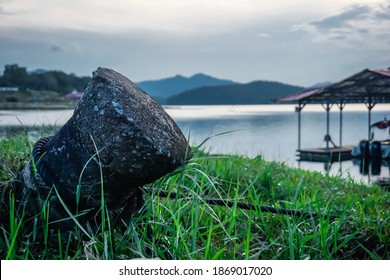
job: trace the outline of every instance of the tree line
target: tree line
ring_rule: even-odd
[[[2,76],[0,76],[0,87],[18,87],[19,91],[36,90],[42,90],[53,91],[64,94],[74,90],[83,91],[91,78],[89,77],[78,77],[74,74],[67,74],[61,71],[43,71],[45,70],[28,73],[26,67],[21,67],[17,64],[6,64]]]

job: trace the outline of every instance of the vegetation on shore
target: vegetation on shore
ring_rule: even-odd
[[[145,206],[127,223],[115,229],[110,223],[108,212],[102,211],[108,215],[100,228],[95,231],[87,228],[81,229],[76,223],[73,231],[60,233],[51,228],[47,218],[50,213],[50,207],[42,209],[40,216],[28,221],[25,214],[16,206],[13,191],[19,170],[29,161],[33,143],[25,135],[13,138],[0,140],[0,188],[2,193],[0,215],[0,259],[126,259],[144,257],[167,259],[374,259],[390,259],[390,192],[378,186],[359,183],[350,178],[340,178],[288,167],[284,163],[267,162],[259,157],[253,159],[239,156],[211,155],[195,149],[195,155],[187,165],[147,186],[145,196]],[[261,205],[267,205],[327,215],[315,217],[292,216],[262,212]],[[231,207],[211,205],[205,202],[209,198],[219,198],[232,200]],[[175,199],[162,198],[158,194],[162,190],[179,194]],[[238,207],[240,201],[254,205],[254,210],[243,210]],[[335,219],[330,219],[330,214],[340,216]],[[82,230],[86,230],[87,235],[81,235]]]
[[[21,67],[17,64],[6,64],[2,75],[0,75],[0,87],[17,87],[22,92],[28,92],[29,90],[38,91],[51,91],[63,95],[75,89],[81,91],[86,87],[91,78],[89,77],[78,77],[74,74],[67,74],[62,71],[54,70],[48,71],[44,70],[36,71],[29,73],[26,67]]]
[[[77,98],[66,98],[65,94],[74,91],[82,91],[87,85],[91,77],[78,77],[73,74],[67,74],[61,71],[50,71],[42,70],[29,73],[25,67],[21,67],[16,64],[5,65],[3,75],[0,75],[0,86],[1,90],[0,99],[0,109],[7,110],[30,109],[73,109],[78,100]]]

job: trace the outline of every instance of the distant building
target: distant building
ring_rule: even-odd
[[[10,91],[15,92],[19,91],[19,88],[17,87],[0,87],[0,92],[8,92]]]
[[[73,90],[73,91],[66,94],[65,97],[65,98],[75,100],[79,99],[83,96],[83,92],[79,92],[75,90]]]
[[[40,102],[41,100],[41,93],[39,91],[35,91],[33,94],[34,101],[36,102]]]

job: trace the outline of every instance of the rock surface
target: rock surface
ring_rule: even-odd
[[[101,190],[103,186],[105,197],[105,203],[110,210],[121,211],[125,208],[129,215],[139,206],[140,200],[139,188],[146,184],[151,182],[174,170],[189,158],[190,150],[186,139],[177,125],[165,111],[147,94],[124,76],[110,69],[98,68],[95,72],[71,118],[52,138],[42,143],[36,159],[38,175],[33,175],[31,163],[25,167],[23,178],[26,188],[32,190],[36,189],[43,198],[54,184],[69,209],[80,211],[90,209],[92,213],[98,211],[101,205]],[[41,176],[47,187],[42,187],[42,182],[33,177]],[[79,190],[80,197],[76,198]]]

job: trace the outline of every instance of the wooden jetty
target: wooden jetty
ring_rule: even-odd
[[[332,162],[351,159],[352,146],[346,146],[342,144],[342,140],[343,110],[346,104],[355,103],[361,103],[365,104],[368,110],[368,130],[367,139],[372,139],[371,128],[371,111],[377,103],[390,104],[390,67],[385,69],[365,69],[339,82],[334,83],[324,87],[310,89],[294,94],[282,97],[275,100],[277,102],[299,103],[295,110],[298,114],[298,155],[301,161],[313,161]],[[326,133],[324,139],[326,142],[326,148],[315,148],[301,149],[301,112],[307,104],[321,104],[326,111]],[[337,147],[330,136],[329,119],[329,112],[335,103],[340,111],[339,140]],[[330,144],[334,144],[332,148]]]
[[[297,155],[300,161],[325,162],[335,162],[353,159],[351,153],[353,146],[341,146],[343,147],[320,148],[309,148],[297,150]]]
[[[384,177],[382,177],[378,179],[375,183],[380,186],[383,187],[384,187],[390,190],[390,178]]]

